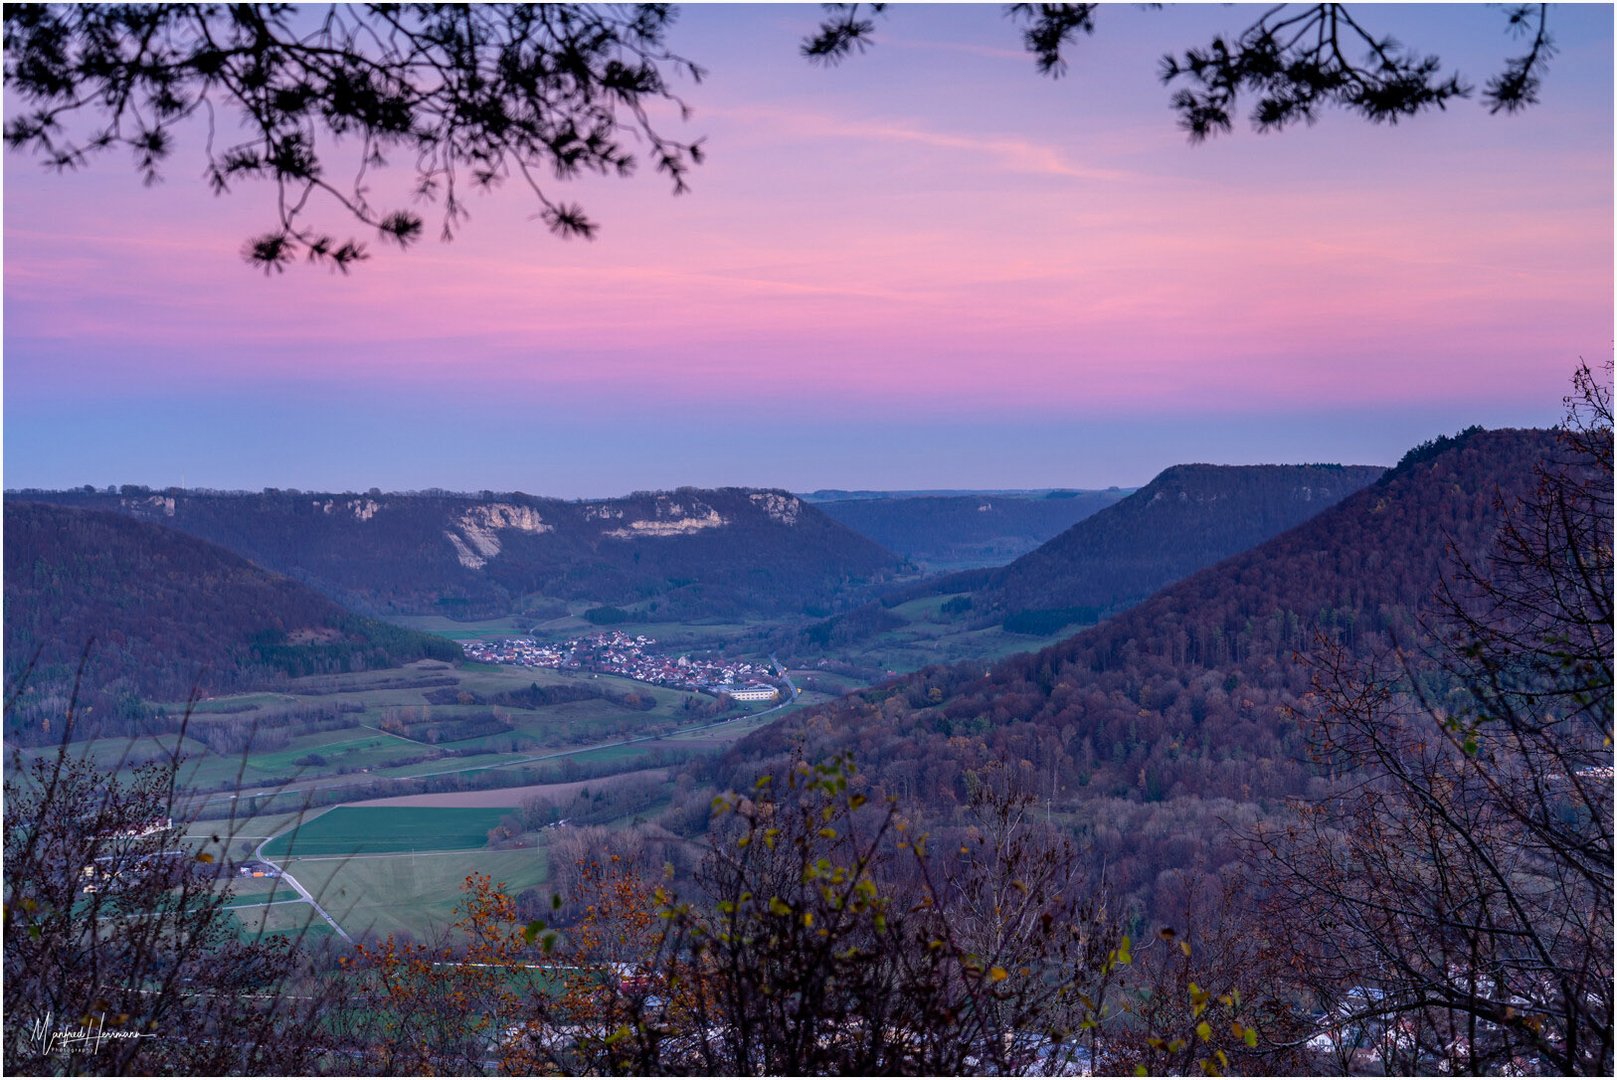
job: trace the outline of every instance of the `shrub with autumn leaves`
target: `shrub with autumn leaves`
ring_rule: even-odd
[[[1243,1006],[1229,963],[1215,985],[1186,942],[1170,932],[1138,945],[1123,934],[1094,890],[1076,878],[1070,845],[1030,817],[1030,800],[987,784],[972,801],[970,824],[945,853],[915,831],[893,803],[872,804],[850,759],[820,763],[797,762],[782,778],[761,777],[751,795],[725,797],[716,807],[729,822],[715,831],[693,900],[619,856],[579,867],[576,921],[559,931],[538,920],[521,925],[513,903],[486,876],[469,877],[452,944],[427,947],[389,940],[360,948],[350,966],[359,979],[371,1028],[355,1041],[373,1048],[368,1065],[378,1071],[676,1075],[949,1074],[1056,1072],[1165,1063],[1219,1072],[1279,1061],[1258,1039],[1257,1010]]]

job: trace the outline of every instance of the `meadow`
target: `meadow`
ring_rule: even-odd
[[[278,860],[291,857],[340,856],[479,848],[487,843],[487,835],[512,808],[370,807],[340,806],[293,828],[263,846],[263,857]]]
[[[356,937],[368,931],[384,934],[403,931],[425,940],[452,924],[465,881],[471,874],[487,874],[511,896],[548,880],[548,852],[542,847],[508,851],[471,850],[417,854],[376,854],[353,857],[332,856],[290,859],[284,865],[319,901],[347,932]],[[285,905],[289,910],[301,907],[310,914],[307,905]],[[289,919],[291,914],[276,914],[270,918]]]
[[[837,658],[859,667],[889,674],[906,674],[930,665],[970,660],[993,661],[1013,654],[1036,651],[1072,635],[1070,627],[1041,636],[1008,632],[997,624],[973,629],[970,616],[960,619],[951,618],[941,609],[953,596],[941,595],[918,598],[887,609],[906,623],[839,649]],[[840,693],[859,688],[850,680],[844,680]],[[823,673],[813,672],[805,677],[816,681],[827,679]],[[835,684],[818,683],[828,689]]]
[[[663,780],[671,779],[667,769],[649,769],[616,774],[603,778],[460,792],[450,792],[392,797],[366,801],[355,805],[368,806],[501,808],[519,804],[531,798],[543,798],[559,802],[569,799],[581,790],[609,788],[623,781],[644,778]]]
[[[568,605],[579,614],[537,621],[517,615],[464,622],[437,615],[389,616],[388,621],[409,629],[432,633],[460,641],[529,635],[546,640],[567,640],[609,629],[650,637],[667,651],[719,647],[756,629],[757,623],[723,622],[675,622],[633,619],[606,627],[595,625],[580,615],[596,604],[575,602]]]
[[[237,937],[250,940],[269,935],[284,936],[311,946],[326,938],[335,937],[335,932],[306,902],[297,901],[232,908],[229,912]]]

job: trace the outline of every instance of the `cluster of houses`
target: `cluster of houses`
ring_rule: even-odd
[[[120,852],[97,856],[81,869],[80,884],[82,893],[98,893],[109,889],[120,880],[131,887],[156,875],[169,884],[177,884],[184,875],[197,871],[199,866],[188,849],[173,849],[151,852]]]
[[[1331,1008],[1314,1016],[1315,1032],[1306,1045],[1343,1075],[1378,1075],[1417,1071],[1423,1075],[1465,1073],[1520,1076],[1545,1074],[1545,1062],[1535,1054],[1501,1039],[1501,1026],[1457,1012],[1447,1013],[1436,1005],[1421,1009],[1379,987],[1354,986]],[[1490,978],[1453,966],[1448,973],[1448,982],[1468,989],[1484,1000],[1494,997],[1498,989]],[[1508,1011],[1529,1017],[1543,1006],[1520,995],[1507,995]],[[1554,1000],[1554,987],[1545,983],[1545,1000]]]
[[[607,631],[564,642],[543,642],[526,637],[463,642],[463,653],[470,659],[487,663],[609,673],[660,686],[728,695],[736,701],[772,701],[779,697],[779,689],[763,681],[771,674],[767,664],[732,659],[680,656],[676,658],[654,651],[655,638],[616,631]]]
[[[95,893],[101,891],[122,875],[134,871],[147,874],[156,865],[165,865],[184,852],[175,850],[154,852],[116,851],[98,856],[81,870],[82,892]],[[172,817],[160,816],[144,821],[138,822],[126,828],[100,833],[98,839],[104,841],[139,839],[173,830]]]

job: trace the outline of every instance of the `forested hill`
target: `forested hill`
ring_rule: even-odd
[[[427,657],[450,660],[460,654],[455,643],[355,616],[306,586],[264,570],[219,547],[169,529],[110,513],[7,499],[4,510],[4,661],[8,688],[38,652],[22,698],[6,719],[7,737],[28,740],[43,733],[31,726],[42,716],[60,715],[86,642],[95,641],[84,672],[80,703],[96,707],[95,726],[111,734],[119,715],[132,722],[143,712],[138,700],[183,701],[194,690],[204,694],[274,684],[295,675],[392,666]]]
[[[978,609],[1011,618],[1009,628],[1018,629],[1017,618],[1030,623],[1028,632],[1047,633],[1070,621],[1092,621],[1096,615],[1125,607],[1203,567],[1251,547],[1314,516],[1376,480],[1385,470],[1379,467],[1330,465],[1225,466],[1189,464],[1171,467],[1130,496],[1084,520],[1001,570],[972,600]]]
[[[648,607],[658,617],[673,619],[767,611],[829,610],[844,591],[895,569],[898,558],[785,492],[738,489],[682,490],[591,502],[574,502],[517,494],[469,496],[445,493],[342,495],[270,490],[262,493],[156,492],[126,487],[115,493],[88,491],[23,493],[24,497],[109,509],[188,532],[313,586],[347,606],[372,614],[415,613],[473,616],[518,611],[534,595]]]
[[[823,512],[888,549],[929,568],[959,568],[1003,565],[1059,535],[1062,531],[1126,496],[1124,491],[1115,490],[1055,492],[1039,497],[1007,494],[903,496],[835,500],[817,504]]]
[[[1228,830],[1275,811],[1283,797],[1305,793],[1314,775],[1298,725],[1285,711],[1310,688],[1310,670],[1295,660],[1323,634],[1362,654],[1414,636],[1416,615],[1450,565],[1449,544],[1473,560],[1483,554],[1501,520],[1496,498],[1515,499],[1533,491],[1536,467],[1558,447],[1554,432],[1510,430],[1472,434],[1408,463],[1298,527],[1178,583],[1117,617],[1038,653],[1012,657],[985,671],[982,663],[928,669],[751,735],[714,766],[707,777],[719,786],[741,785],[760,773],[778,772],[797,739],[813,758],[848,749],[883,788],[946,817],[989,761],[1010,761],[1025,785],[1092,841],[1114,891],[1141,903],[1172,906],[1157,876],[1173,867],[1216,869],[1234,857]]]

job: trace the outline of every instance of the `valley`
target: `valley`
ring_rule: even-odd
[[[912,569],[888,582],[830,585],[796,612],[727,617],[725,602],[699,617],[669,622],[655,598],[621,606],[623,595],[525,596],[520,611],[473,618],[397,611],[384,617],[428,654],[401,664],[310,675],[302,651],[319,650],[337,634],[277,630],[281,675],[228,675],[229,664],[215,664],[212,691],[179,696],[172,662],[137,668],[115,651],[105,669],[92,649],[89,671],[116,670],[124,684],[158,692],[136,703],[81,684],[92,737],[69,741],[66,751],[125,777],[178,757],[179,807],[195,817],[223,867],[284,840],[300,823],[312,827],[337,806],[415,805],[423,815],[482,807],[493,819],[442,851],[427,843],[412,845],[411,866],[505,866],[508,851],[527,851],[520,888],[544,882],[545,853],[568,827],[627,828],[665,816],[690,783],[688,768],[786,716],[932,665],[992,661],[1057,642],[1062,635],[1019,633],[979,616],[970,591]],[[7,722],[24,743],[19,764],[53,753],[48,718],[32,731],[25,719],[63,699],[71,634],[124,643],[163,633],[148,627],[185,619],[195,602],[150,594],[143,553],[119,562],[128,545],[88,531],[104,566],[98,599],[75,601],[77,623],[54,628],[56,668],[37,664]],[[58,539],[71,535],[56,518],[83,531],[116,528],[138,544],[175,547],[173,558],[218,558],[206,540],[185,540],[169,530],[196,504],[209,514],[196,529],[221,531],[220,496],[24,492],[8,495],[8,559],[21,561],[34,517],[46,515]],[[952,513],[966,534],[981,537],[984,500],[1086,516],[1127,496],[1117,490],[1098,498],[1032,498],[1012,493],[881,499],[889,528],[911,510],[914,530],[947,536]],[[419,509],[458,505],[442,496],[403,502],[306,497],[308,528],[328,530],[337,508],[373,535],[364,551],[420,542]],[[400,890],[374,927],[358,886],[341,883],[350,915],[331,914],[347,932],[406,927],[424,934],[452,901],[429,884]],[[590,785],[590,805],[550,821],[522,820],[522,806],[543,792],[561,794]],[[313,582],[340,599],[352,600],[352,574],[328,552],[295,565],[327,567]],[[482,503],[452,512],[452,524],[475,518],[541,535],[534,520]],[[296,868],[310,859],[341,861],[341,853],[293,854],[286,869],[318,896],[335,868]],[[256,929],[291,927],[301,905],[275,896]],[[491,551],[488,566],[469,568],[459,556],[466,534],[457,524],[438,540],[462,570],[485,571],[508,553]],[[657,549],[701,531],[681,526],[626,543]],[[238,498],[248,515],[276,512],[290,496]],[[141,596],[139,623],[127,623],[130,604],[105,602],[125,589]],[[283,521],[279,551],[315,550]],[[737,701],[725,692],[750,685],[776,700]],[[773,508],[779,525],[794,504],[747,499],[735,504]],[[20,610],[23,583],[8,574],[8,613]],[[388,532],[387,506],[405,507],[404,527]],[[274,687],[228,692],[231,679],[244,677]],[[370,859],[398,858],[356,842],[350,854]],[[237,641],[275,640],[248,624]],[[119,724],[93,717],[96,707],[123,714]],[[8,628],[8,642],[26,641],[43,631],[20,634]],[[301,603],[323,603],[287,582]],[[242,656],[241,646],[219,643],[220,654]],[[692,586],[675,579],[663,588],[688,592]],[[252,539],[245,549],[262,554],[266,542]],[[209,589],[207,603],[231,602]],[[749,557],[770,562],[767,546]],[[497,844],[488,834],[504,820]],[[627,778],[633,798],[617,790]]]
[[[1119,582],[1164,541],[1175,553],[1148,580],[1168,580],[1341,497],[1381,472],[1203,469],[1173,472],[1134,494],[1115,489],[1098,497],[1018,498],[1012,493],[837,500],[822,507],[879,507],[889,533],[909,516],[912,532],[948,534],[952,514],[966,535],[982,527],[983,506],[1058,507],[1078,520],[1033,553],[1003,569],[838,584],[834,573],[805,567],[798,577],[827,582],[794,613],[756,607],[745,619],[726,618],[727,600],[679,622],[665,619],[659,599],[702,587],[676,578],[637,603],[618,593],[524,596],[521,611],[465,619],[425,613],[442,598],[412,600],[419,611],[387,614],[388,624],[455,646],[396,667],[302,676],[298,651],[322,647],[320,634],[277,647],[290,661],[275,690],[150,700],[131,717],[129,735],[74,743],[71,750],[127,772],[176,752],[185,759],[178,776],[189,806],[211,821],[390,798],[490,792],[661,769],[665,806],[687,768],[774,722],[924,669],[964,665],[973,671],[1065,640],[1064,619],[1038,621],[1006,612],[1041,575],[1056,597],[1068,565]],[[372,581],[384,576],[374,562],[396,548],[418,552],[432,513],[444,522],[434,543],[458,572],[511,580],[510,558],[528,560],[535,582],[578,559],[566,525],[546,500],[460,502],[451,497],[149,495],[45,492],[60,514],[116,512],[155,539],[177,524],[203,533],[242,536],[243,551],[277,551],[276,562],[333,596],[352,602],[358,565]],[[723,498],[687,492],[678,498],[640,497],[637,504],[673,523],[635,540],[595,539],[641,563],[643,550],[663,564],[707,553],[667,554],[719,527],[689,525],[686,505],[762,508],[763,546],[745,552],[765,578],[815,504],[724,492]],[[460,558],[469,519],[516,533],[477,567]],[[585,534],[623,517],[613,503],[584,506]],[[744,702],[719,694],[750,683],[773,688],[781,700]],[[1093,594],[1075,594],[1092,622],[1118,607]],[[344,558],[321,537],[336,529],[342,537],[369,537]],[[530,828],[510,840],[542,848],[550,838]],[[514,540],[536,538],[562,547],[518,552]],[[1198,556],[1170,538],[1193,534],[1207,553]],[[384,604],[397,607],[413,594],[394,592]],[[870,541],[839,538],[839,551]],[[544,507],[523,517],[514,506]]]
[[[456,619],[398,591],[385,604],[415,608],[370,617],[330,607],[354,578],[329,552],[309,585],[242,562],[209,541],[173,530],[124,497],[115,512],[7,496],[7,559],[34,552],[31,574],[7,574],[8,640],[38,641],[30,667],[6,655],[18,687],[7,716],[11,776],[48,769],[58,751],[131,784],[172,766],[184,850],[216,870],[231,933],[244,944],[282,937],[315,949],[436,940],[463,916],[467,883],[487,879],[521,919],[553,920],[567,942],[588,917],[582,896],[602,863],[661,870],[669,889],[692,890],[707,872],[726,801],[782,775],[843,775],[929,836],[970,841],[983,805],[1017,805],[1072,848],[1064,872],[1081,891],[1104,897],[1127,934],[1200,920],[1241,925],[1254,842],[1293,821],[1296,805],[1340,790],[1300,719],[1332,656],[1371,660],[1401,645],[1434,642],[1425,612],[1456,565],[1484,560],[1508,506],[1527,497],[1558,446],[1553,432],[1477,430],[1417,446],[1394,468],[1186,466],[1112,499],[1010,564],[931,572],[886,555],[891,572],[856,580],[799,559],[799,581],[821,580],[794,611],[764,601],[740,614],[728,598],[670,620],[664,598],[699,596],[702,579],[671,579],[637,594],[527,591],[516,609]],[[173,663],[141,667],[141,639],[241,589],[270,599],[205,628],[217,665],[177,696]],[[50,626],[40,596],[60,586],[31,530],[51,521],[51,560],[97,567],[71,618]],[[683,519],[628,542],[628,565],[700,531]],[[93,626],[111,642],[110,662],[98,669],[94,648],[75,670],[62,636]],[[152,583],[153,553],[229,571]],[[779,542],[729,553],[732,577],[755,557],[760,598]],[[370,550],[417,543],[421,523],[371,535]],[[83,733],[55,725],[53,709],[83,699]],[[525,573],[536,583],[552,572],[537,548]],[[938,505],[917,500],[917,521],[937,521]],[[881,499],[889,527],[907,500]],[[74,538],[94,539],[94,556],[74,553]],[[1455,686],[1434,668],[1433,693]]]
[[[208,696],[191,704],[183,732],[75,741],[66,750],[125,776],[178,752],[182,810],[196,815],[192,841],[230,867],[277,841],[343,807],[408,806],[424,808],[401,826],[420,840],[390,854],[359,836],[347,852],[297,852],[280,861],[350,935],[404,931],[427,937],[443,926],[466,873],[489,873],[518,892],[545,884],[548,851],[561,829],[585,824],[623,829],[658,817],[681,787],[680,767],[724,749],[788,713],[827,704],[843,694],[950,656],[994,658],[1055,640],[962,626],[937,612],[943,598],[921,598],[894,607],[895,625],[874,638],[769,677],[793,688],[784,701],[722,704],[712,691],[661,686],[620,673],[512,663],[423,660],[393,668],[290,679],[275,690]],[[519,616],[462,623],[436,616],[395,616],[392,621],[409,629],[454,638],[472,654],[490,659],[499,643],[575,634],[599,647],[658,634],[722,678],[725,655],[734,674],[771,670],[769,658],[754,651],[804,620],[744,623],[629,623],[604,635],[579,615],[533,623]],[[261,909],[244,898],[233,911],[244,932],[323,936],[330,928],[283,888]],[[570,798],[582,788],[594,800],[581,816],[518,828],[493,848],[486,833],[533,798]],[[486,807],[489,820],[449,842],[437,835],[433,808]],[[614,786],[625,779],[640,784],[632,805],[618,812]],[[187,717],[185,700],[151,702],[156,716]],[[22,752],[22,763],[53,751],[43,746]]]

